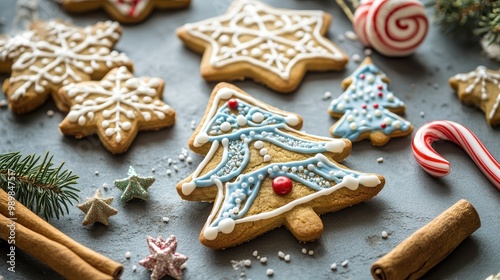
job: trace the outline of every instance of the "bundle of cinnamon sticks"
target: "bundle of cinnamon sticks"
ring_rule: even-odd
[[[6,240],[11,246],[15,246],[35,257],[46,264],[67,279],[97,279],[108,280],[119,279],[123,271],[122,265],[82,245],[69,237],[39,217],[0,188],[0,238]]]

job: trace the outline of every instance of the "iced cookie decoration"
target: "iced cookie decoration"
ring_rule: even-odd
[[[125,23],[138,23],[145,20],[150,15],[154,9],[168,9],[183,8],[189,6],[191,0],[61,0],[63,7],[68,11],[77,13],[86,12],[102,8],[115,20]]]
[[[487,123],[493,126],[500,124],[500,71],[490,70],[483,66],[478,66],[475,70],[468,73],[464,73],[458,74],[450,78],[449,82],[452,88],[457,91],[459,99],[464,103],[468,105],[473,105],[480,108],[485,114]]]
[[[384,178],[378,175],[352,171],[337,163],[349,155],[352,143],[346,139],[335,139],[319,137],[301,132],[302,118],[298,115],[277,109],[255,99],[235,86],[225,83],[220,83],[215,88],[210,99],[203,119],[189,141],[189,145],[192,150],[206,156],[202,162],[191,175],[177,185],[177,191],[183,199],[195,201],[214,201],[214,206],[200,235],[200,242],[213,249],[220,249],[234,246],[254,238],[284,224],[300,242],[312,241],[320,237],[323,231],[323,224],[318,215],[338,210],[372,198],[381,190],[384,184]]]
[[[132,69],[132,64],[127,56],[112,49],[115,44],[121,36],[121,28],[118,23],[109,21],[105,22],[99,22],[94,25],[83,28],[78,27],[56,20],[46,22],[39,21],[32,24],[31,29],[13,37],[0,39],[0,70],[11,72],[11,76],[3,83],[3,89],[8,99],[10,109],[16,113],[24,113],[34,110],[47,100],[51,94],[58,108],[63,111],[67,111],[70,107],[63,102],[58,94],[58,90],[63,86],[71,83],[92,80],[101,78],[110,70],[119,66],[126,66]]]
[[[405,110],[405,104],[394,95],[388,88],[389,78],[373,64],[371,59],[367,57],[352,75],[342,81],[342,85],[345,90],[344,93],[332,101],[329,108],[329,113],[336,118],[341,118],[331,127],[330,131],[333,136],[339,138],[347,138],[352,141],[359,141],[365,139],[369,139],[374,146],[380,146],[384,145],[393,137],[397,137],[409,135],[412,131],[413,127],[411,123],[395,114],[402,114]]]
[[[158,78],[137,78],[125,67],[120,67],[112,70],[101,81],[91,81],[71,84],[62,88],[60,94],[64,102],[71,105],[69,113],[59,126],[61,132],[66,135],[74,135],[77,139],[88,135],[97,134],[106,149],[115,155],[126,151],[136,136],[139,130],[156,130],[173,125],[175,121],[175,110],[160,100],[163,92],[164,82]]]
[[[428,32],[429,26],[429,22],[423,4],[417,0],[363,0],[354,12],[353,27],[359,39],[365,46],[372,47],[381,54],[393,57],[406,56],[414,52],[423,42]]]
[[[150,279],[153,280],[159,280],[167,275],[177,280],[183,279],[182,272],[183,266],[188,259],[188,257],[177,252],[177,238],[172,234],[169,238],[165,239],[160,236],[156,239],[147,235],[147,242],[150,253],[150,255],[138,263],[151,271],[152,271]]]
[[[297,88],[307,70],[318,71],[338,70],[343,69],[348,60],[347,55],[324,36],[331,22],[331,16],[321,11],[298,11],[273,8],[255,0],[236,0],[225,15],[195,23],[185,25],[177,30],[178,35],[188,47],[199,53],[203,53],[203,58],[201,64],[201,75],[208,81],[220,81],[250,78],[264,84],[277,91],[285,93],[290,92]]]

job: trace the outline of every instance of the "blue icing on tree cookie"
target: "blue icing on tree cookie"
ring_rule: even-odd
[[[413,128],[412,124],[395,113],[404,113],[405,109],[405,104],[388,89],[388,84],[389,80],[372,62],[370,58],[366,58],[356,71],[342,83],[345,90],[340,96],[332,101],[330,106],[329,111],[332,116],[341,118],[331,127],[331,133],[334,137],[341,138],[347,138],[352,141],[358,141],[366,138],[370,139],[373,145],[378,146],[386,144],[391,137],[395,137],[404,136],[410,134]]]
[[[300,116],[276,109],[250,96],[232,85],[221,83],[214,89],[204,118],[190,140],[190,148],[194,151],[206,155],[202,162],[190,176],[177,185],[177,191],[182,198],[189,200],[214,201],[214,207],[206,223],[200,238],[203,244],[218,249],[236,245],[263,233],[282,224],[286,225],[300,241],[310,241],[320,236],[323,226],[317,215],[336,210],[355,204],[372,197],[380,191],[384,183],[383,177],[350,170],[336,163],[349,155],[351,144],[348,139],[336,139],[314,136],[298,131],[302,123]],[[305,218],[311,226],[300,232],[294,218],[299,212],[295,209],[306,210],[308,214]],[[312,208],[314,203],[325,204],[316,210]],[[346,191],[354,192],[345,196]],[[337,199],[344,196],[341,203]]]

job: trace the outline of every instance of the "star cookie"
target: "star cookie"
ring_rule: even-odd
[[[158,280],[167,275],[175,279],[182,279],[182,273],[183,265],[188,259],[188,257],[176,252],[177,246],[177,241],[174,235],[172,235],[165,241],[161,236],[156,239],[149,236],[147,238],[148,247],[150,251],[151,255],[140,261],[139,264],[152,271],[150,279],[153,280]]]
[[[307,70],[316,71],[341,70],[348,61],[347,55],[324,36],[331,22],[331,16],[321,11],[298,11],[273,8],[258,1],[252,0],[239,0],[234,2],[225,15],[195,23],[185,25],[177,30],[177,34],[186,45],[195,51],[203,54],[201,65],[201,75],[208,81],[218,81],[250,78],[280,92],[287,93],[295,90],[303,78]]]
[[[235,86],[221,82],[213,91],[203,119],[189,141],[190,149],[204,155],[204,160],[190,176],[177,184],[177,192],[183,199],[197,201],[214,201],[212,210],[200,235],[201,243],[213,249],[221,249],[237,245],[257,237],[264,233],[282,225],[286,226],[299,241],[304,242],[312,241],[320,237],[323,231],[323,223],[318,215],[339,210],[372,198],[383,188],[384,180],[383,176],[354,171],[337,163],[346,158],[351,151],[351,142],[346,139],[335,139],[317,136],[301,132],[302,118],[296,114],[280,110],[254,98]]]
[[[113,201],[113,197],[103,198],[100,189],[97,190],[92,198],[87,198],[86,202],[76,206],[85,213],[85,217],[82,223],[85,226],[92,224],[95,222],[99,222],[107,226],[109,217],[117,214],[118,212],[116,209],[110,206]]]
[[[65,9],[71,12],[85,12],[102,8],[113,18],[118,21],[125,23],[137,23],[145,20],[151,13],[154,8],[161,9],[168,9],[183,8],[189,6],[191,0],[62,0],[62,4]]]
[[[173,125],[175,121],[175,112],[172,108],[161,101],[164,83],[160,78],[136,78],[125,66],[111,70],[101,81],[92,81],[73,84],[63,87],[59,93],[66,103],[71,105],[70,111],[59,127],[61,132],[66,135],[73,135],[78,138],[97,133],[102,143],[111,153],[116,154],[126,152],[139,130],[156,130]]]
[[[140,177],[136,172],[132,166],[129,167],[128,176],[130,177],[123,179],[114,181],[115,186],[123,192],[121,196],[121,200],[125,202],[130,200],[134,198],[138,198],[143,200],[147,200],[149,198],[148,189],[155,181],[155,177]]]
[[[119,66],[126,66],[132,70],[132,64],[127,56],[112,49],[115,44],[121,36],[121,28],[118,23],[109,21],[105,22],[99,22],[94,25],[83,28],[77,27],[61,21],[54,20],[47,22],[37,21],[31,25],[31,29],[11,38],[0,39],[0,70],[6,70],[12,74],[3,84],[3,89],[8,99],[10,109],[16,113],[25,113],[36,109],[52,95],[57,107],[62,111],[68,111],[69,105],[64,103],[58,94],[58,90],[63,86],[72,83],[92,80],[102,78],[109,70]]]
[[[493,126],[500,124],[500,71],[490,70],[483,66],[478,66],[476,69],[468,73],[464,73],[458,74],[450,78],[449,82],[452,88],[457,91],[459,99],[464,103],[469,105],[473,105],[480,108],[485,114],[487,123]]]

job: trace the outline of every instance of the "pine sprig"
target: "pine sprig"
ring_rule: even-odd
[[[68,203],[71,205],[79,199],[77,192],[80,191],[73,186],[77,183],[78,176],[74,175],[71,170],[62,170],[64,162],[55,168],[52,162],[53,157],[48,151],[39,165],[41,157],[33,154],[27,156],[23,158],[19,151],[0,155],[0,187],[7,192],[13,191],[16,199],[35,213],[42,216],[47,220],[56,217],[57,219],[65,213],[69,213]]]

